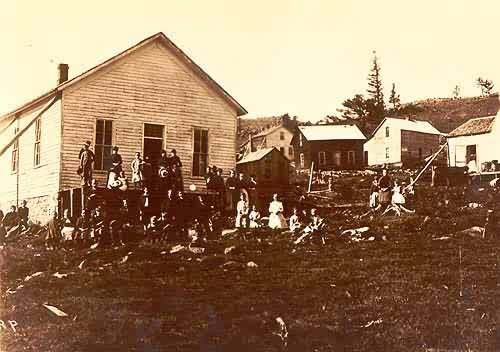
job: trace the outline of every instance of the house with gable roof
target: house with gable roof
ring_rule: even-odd
[[[198,190],[205,190],[204,172],[210,163],[227,170],[235,167],[237,117],[246,114],[246,110],[214,80],[162,33],[158,33],[68,81],[68,65],[59,64],[59,79],[56,87],[0,118],[0,177],[2,184],[0,191],[0,208],[5,211],[11,204],[16,205],[26,198],[33,220],[45,221],[59,204],[62,193],[66,206],[74,215],[82,202],[81,181],[77,173],[79,151],[85,141],[91,141],[96,158],[94,165],[94,176],[102,185],[105,181],[111,162],[110,156],[113,145],[119,146],[125,173],[131,175],[131,162],[136,152],[140,152],[155,162],[162,149],[175,149],[183,164],[182,170],[186,188],[194,184]]]
[[[423,160],[430,155],[438,150],[442,136],[441,132],[436,129],[430,122],[418,120],[388,117],[385,117],[373,132],[371,136],[364,145],[364,159],[368,166],[392,164],[390,165],[400,166],[406,163],[410,163]]]

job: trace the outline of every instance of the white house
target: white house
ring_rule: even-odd
[[[499,118],[494,116],[487,116],[472,119],[459,126],[449,134],[447,139],[448,143],[448,156],[450,166],[475,166],[476,170],[480,170],[482,163],[500,159],[500,133]]]
[[[369,140],[364,143],[364,152],[365,162],[369,165],[380,165],[387,164],[400,165],[406,162],[421,160],[436,151],[439,147],[441,132],[436,129],[432,124],[427,121],[386,117],[373,132]]]

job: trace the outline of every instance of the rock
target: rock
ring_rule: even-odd
[[[236,246],[232,246],[225,248],[224,253],[225,255],[234,254],[235,254],[236,250]]]
[[[43,275],[43,272],[36,272],[32,274],[25,277],[24,281],[26,282],[30,280],[35,277]]]
[[[246,266],[243,264],[238,262],[232,261],[228,261],[222,265],[223,268],[229,270],[239,270],[244,268]]]
[[[247,263],[247,267],[252,268],[257,268],[258,266],[258,264],[254,263],[256,262],[251,261]]]
[[[469,236],[475,238],[484,238],[485,227],[474,226],[470,228],[456,233],[458,234],[456,235],[463,236]]]
[[[173,247],[172,247],[170,251],[171,255],[173,253],[175,253],[179,252],[185,249],[186,247],[181,245],[177,245]]]
[[[206,249],[203,247],[191,247],[190,245],[189,250],[190,251],[195,254],[202,254],[204,253]]]

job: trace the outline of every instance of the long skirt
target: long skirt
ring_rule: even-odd
[[[287,227],[285,217],[284,219],[283,215],[280,213],[276,214],[270,214],[269,219],[269,228],[274,229],[282,229]]]
[[[66,226],[62,228],[61,233],[64,242],[65,241],[69,241],[73,240],[73,236],[75,229],[74,227],[72,227]]]
[[[384,191],[380,190],[379,193],[379,202],[382,204],[389,204],[391,201],[391,191],[389,190]]]

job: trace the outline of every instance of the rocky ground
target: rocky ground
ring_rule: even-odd
[[[498,351],[500,344],[498,329],[498,238],[491,232],[482,233],[491,197],[490,190],[437,189],[423,186],[418,189],[413,205],[416,215],[357,218],[367,210],[362,207],[334,208],[327,198],[307,198],[306,204],[320,205],[330,221],[326,245],[311,243],[294,246],[289,234],[260,230],[256,232],[228,233],[219,239],[194,245],[177,242],[153,245],[133,241],[124,247],[90,250],[47,252],[40,247],[36,238],[23,238],[0,249],[1,269],[0,307],[1,350],[10,351],[398,351]],[[365,196],[363,176],[357,175],[352,203]],[[367,232],[344,231],[368,226]],[[14,331],[8,321],[17,323]]]

